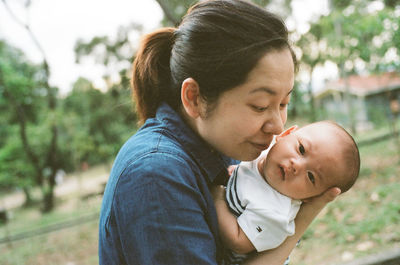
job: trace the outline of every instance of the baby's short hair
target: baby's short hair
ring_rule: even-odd
[[[321,123],[325,123],[332,126],[332,127],[337,129],[339,134],[341,134],[343,142],[342,149],[342,156],[348,173],[341,179],[340,183],[336,184],[335,186],[341,189],[341,194],[349,190],[353,186],[357,179],[359,175],[360,169],[360,156],[358,147],[354,139],[350,133],[340,125],[334,121],[327,120],[321,121]]]

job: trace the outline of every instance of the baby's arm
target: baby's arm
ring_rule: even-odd
[[[281,245],[274,249],[269,250],[255,254],[252,258],[246,260],[245,265],[256,265],[260,264],[265,265],[279,265],[283,264],[286,259],[290,254],[293,249],[307,228],[320,211],[324,208],[325,205],[336,198],[340,193],[340,189],[336,188],[332,188],[315,198],[306,203],[303,203],[298,214],[295,219],[296,231],[294,235],[286,238],[286,239]]]
[[[237,253],[242,254],[248,253],[256,249],[255,248],[240,227],[237,222],[237,218],[232,214],[226,202],[225,197],[225,188],[222,186],[214,186],[212,189],[212,193],[217,213],[220,234],[225,246]]]

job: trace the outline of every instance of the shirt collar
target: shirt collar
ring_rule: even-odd
[[[239,163],[237,161],[225,156],[213,149],[192,130],[183,120],[180,115],[164,102],[157,110],[156,119],[157,119],[166,125],[167,129],[176,140],[181,143],[186,152],[190,154],[191,156],[201,168],[210,181],[213,182],[214,180],[221,171],[226,171],[229,165]]]

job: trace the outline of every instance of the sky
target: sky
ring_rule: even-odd
[[[161,9],[155,0],[31,0],[31,5],[28,13],[23,7],[26,0],[7,0],[8,5],[19,19],[25,22],[29,21],[30,26],[34,34],[45,51],[46,57],[51,69],[50,84],[59,87],[62,95],[71,90],[73,84],[80,75],[94,82],[95,86],[101,88],[105,86],[102,82],[103,69],[99,66],[88,63],[81,65],[75,63],[74,45],[79,38],[89,41],[96,36],[107,36],[111,38],[116,35],[118,27],[135,22],[144,25],[144,33],[149,32],[159,27],[163,14]],[[0,0],[0,39],[4,39],[11,44],[23,50],[27,58],[37,64],[43,60],[41,54],[31,40],[27,31],[13,20]],[[305,32],[308,28],[307,23],[319,14],[328,12],[327,0],[294,0],[292,3],[294,11],[294,19],[287,22],[289,28],[297,27],[300,32]],[[327,73],[326,69],[317,69],[315,85],[320,86]]]

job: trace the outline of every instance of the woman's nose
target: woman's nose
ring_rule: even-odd
[[[264,122],[263,129],[264,133],[268,134],[272,134],[277,135],[281,133],[283,131],[284,127],[284,122],[279,112],[275,113],[272,113],[272,114],[267,121]]]

